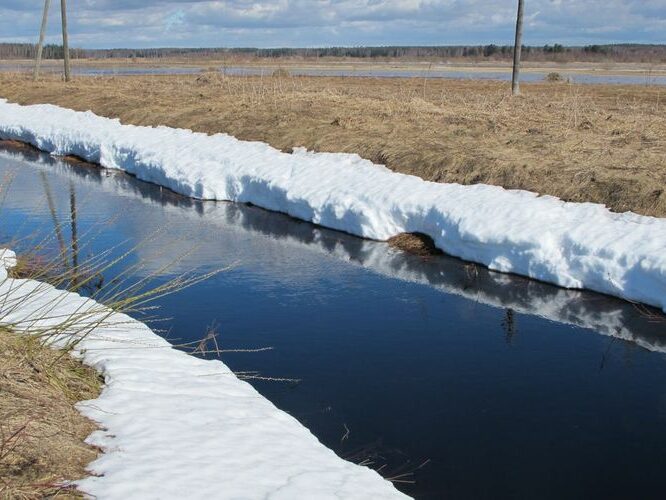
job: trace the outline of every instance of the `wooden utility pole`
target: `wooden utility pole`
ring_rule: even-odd
[[[522,44],[523,18],[524,0],[518,0],[518,8],[516,25],[513,63],[512,84],[512,95],[518,95],[520,92],[520,85],[519,81]]]
[[[44,41],[50,4],[50,0],[45,0],[42,20],[41,25],[40,34],[38,43],[34,70],[33,77],[34,80],[37,80],[39,76],[39,72],[41,61]]]
[[[69,55],[68,40],[67,27],[66,4],[66,0],[61,0],[61,9],[62,31],[63,44],[64,62],[65,81],[67,82],[70,81],[70,66]]]

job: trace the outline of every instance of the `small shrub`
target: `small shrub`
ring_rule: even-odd
[[[282,77],[287,78],[285,77],[290,77],[291,75],[289,71],[283,68],[279,68],[275,70],[274,70],[272,74],[273,77]]]
[[[546,75],[545,80],[545,81],[550,82],[560,82],[564,81],[564,78],[560,73],[556,72],[551,72]]]

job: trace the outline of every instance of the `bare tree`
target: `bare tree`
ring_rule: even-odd
[[[519,81],[522,44],[523,20],[524,0],[518,0],[518,8],[516,25],[513,58],[512,90],[512,95],[518,95],[520,92],[520,85]]]
[[[67,27],[66,4],[66,0],[61,0],[61,13],[62,27],[63,49],[64,63],[65,81],[70,81],[70,64],[69,55],[68,38]]]
[[[46,30],[48,15],[50,4],[50,0],[45,0],[42,20],[41,24],[40,33],[37,49],[33,79],[36,80],[38,79],[40,66],[42,57],[43,45]]]

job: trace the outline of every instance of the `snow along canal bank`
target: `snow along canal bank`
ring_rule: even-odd
[[[82,491],[96,498],[269,498],[273,499],[312,498],[407,498],[375,471],[343,460],[323,445],[294,418],[279,410],[247,383],[240,380],[219,360],[202,360],[177,350],[142,323],[74,293],[59,290],[42,282],[9,278],[6,269],[15,265],[14,252],[0,249],[0,323],[19,331],[57,332],[62,343],[73,336],[86,334],[73,353],[104,376],[105,384],[99,399],[78,403],[80,412],[101,426],[87,441],[105,452],[88,467],[92,476],[77,482]]]
[[[428,182],[416,177],[399,174],[350,154],[314,153],[296,149],[293,154],[283,153],[263,143],[240,141],[223,133],[212,136],[181,129],[124,125],[115,120],[48,105],[19,106],[0,99],[0,138],[24,141],[52,154],[75,155],[108,168],[116,168],[194,198],[246,202],[369,239],[384,240],[401,233],[423,233],[432,237],[437,247],[449,254],[485,265],[494,270],[519,274],[569,288],[589,289],[666,309],[666,220],[628,213],[614,214],[600,204],[567,203],[553,197],[483,185],[466,186]]]

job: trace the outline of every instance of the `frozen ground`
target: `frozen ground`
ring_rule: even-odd
[[[465,186],[426,182],[419,178],[396,173],[351,154],[312,153],[300,149],[289,155],[260,142],[244,142],[223,134],[211,136],[180,129],[125,126],[118,121],[48,105],[21,106],[0,100],[0,137],[25,141],[54,154],[73,154],[109,168],[117,168],[194,198],[247,202],[348,233],[382,241],[402,232],[420,232],[431,236],[439,248],[452,255],[486,265],[492,269],[527,276],[569,288],[585,288],[666,309],[666,220],[630,214],[614,214],[601,205],[568,203],[552,197],[486,185]]]
[[[74,352],[87,364],[96,368],[105,378],[104,390],[98,399],[79,403],[80,412],[99,423],[100,428],[87,439],[105,451],[89,468],[92,475],[78,483],[80,489],[95,498],[161,498],[255,498],[259,499],[328,498],[388,499],[406,498],[376,472],[343,460],[323,445],[294,418],[279,410],[246,383],[240,380],[220,361],[199,359],[177,350],[143,324],[76,294],[58,290],[42,282],[9,278],[5,269],[16,264],[13,252],[0,249],[0,323],[12,325],[16,331],[57,332],[57,343],[77,335],[83,339]]]

